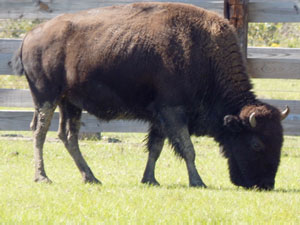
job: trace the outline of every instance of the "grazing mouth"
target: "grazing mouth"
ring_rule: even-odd
[[[269,179],[257,180],[250,182],[249,181],[245,179],[245,177],[240,174],[240,176],[238,180],[232,180],[232,181],[235,185],[240,186],[246,189],[254,189],[262,191],[269,191],[274,189],[274,180]]]
[[[245,184],[247,185],[239,185],[237,186],[241,186],[245,188],[246,189],[252,189],[262,191],[270,191],[274,189],[274,181],[262,180],[264,181],[256,182],[255,184],[251,185]]]
[[[270,191],[274,189],[274,181],[271,181],[266,180],[262,181],[257,185],[256,186],[257,189],[262,190]]]
[[[266,177],[258,175],[254,176],[256,175],[247,174],[246,171],[241,168],[237,161],[234,157],[230,157],[228,160],[230,176],[231,182],[237,186],[240,186],[246,189],[251,189],[265,191],[269,191],[274,189],[274,187],[275,181],[273,177]]]

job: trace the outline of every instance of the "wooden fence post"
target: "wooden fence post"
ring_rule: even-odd
[[[224,17],[228,19],[232,25],[236,27],[241,46],[242,49],[245,55],[246,58],[247,56],[247,43],[248,37],[247,39],[248,31],[248,4],[249,0],[224,0]]]

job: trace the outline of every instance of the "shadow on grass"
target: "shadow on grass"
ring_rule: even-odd
[[[299,194],[300,193],[300,189],[284,189],[280,188],[282,189],[276,189],[271,192],[280,193],[292,193]]]
[[[282,189],[268,190],[270,191],[266,190],[252,189],[248,189],[241,187],[234,187],[230,188],[228,187],[222,188],[212,187],[208,187],[208,190],[223,191],[227,191],[248,192],[266,193],[291,193],[298,194],[300,193],[300,189]]]
[[[138,183],[132,184],[123,185],[117,184],[101,184],[87,183],[89,184],[80,183],[84,186],[86,186],[89,188],[95,188],[101,191],[104,189],[116,188],[127,189],[133,189],[131,188],[140,189],[157,189],[178,190],[183,189],[181,190],[206,191],[227,192],[242,192],[249,193],[247,192],[256,193],[276,193],[280,194],[284,193],[293,194],[298,194],[300,193],[300,189],[286,189],[282,188],[269,191],[254,189],[246,189],[242,187],[234,187],[236,186],[228,187],[224,187],[208,186],[207,188],[191,187],[187,184],[174,184],[162,185],[158,186]],[[44,183],[37,183],[39,184],[47,186],[53,186],[55,183],[54,184]]]
[[[265,190],[253,189],[249,189],[241,187],[231,187],[233,188],[227,187],[210,187],[206,188],[209,190],[222,191],[227,191],[248,192],[266,193],[293,193],[298,194],[300,193],[300,189],[281,189],[283,188],[272,190]]]
[[[172,185],[153,186],[149,186],[149,188],[151,187],[160,188],[164,188],[172,190],[179,189],[186,189],[206,191],[212,191],[239,192],[248,192],[267,193],[293,193],[298,194],[300,193],[300,189],[284,189],[282,188],[268,191],[255,189],[248,189],[241,187],[220,187],[208,186],[207,188],[203,188],[191,187],[189,185],[181,184],[170,184]]]

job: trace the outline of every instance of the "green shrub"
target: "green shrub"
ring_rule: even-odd
[[[269,47],[285,47],[296,48],[300,47],[300,23],[249,23],[248,32],[248,46]],[[34,20],[22,19],[16,20],[0,20],[0,38],[22,38],[25,34],[27,32],[37,25],[44,21],[38,19]]]
[[[279,47],[300,48],[300,23],[249,23],[248,32],[248,46],[267,47]]]
[[[37,19],[33,20],[23,19],[20,19],[16,20],[0,20],[0,38],[22,38],[25,34],[25,33],[29,31],[38,24],[39,24],[44,21],[43,20]]]

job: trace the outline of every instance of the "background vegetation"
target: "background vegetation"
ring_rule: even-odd
[[[300,23],[250,23],[248,33],[248,42],[249,46],[266,47],[283,47],[300,48]],[[34,20],[21,19],[17,20],[0,20],[0,38],[22,38],[27,31],[31,30],[35,26],[44,21],[38,19]]]
[[[24,19],[12,20],[8,20],[2,19],[4,20],[0,20],[0,38],[20,38],[24,37],[25,33],[29,31],[34,27],[39,24],[43,22],[43,20],[38,19],[32,20]]]
[[[250,23],[248,29],[248,46],[267,47],[279,47],[296,48],[300,47],[300,23]]]

